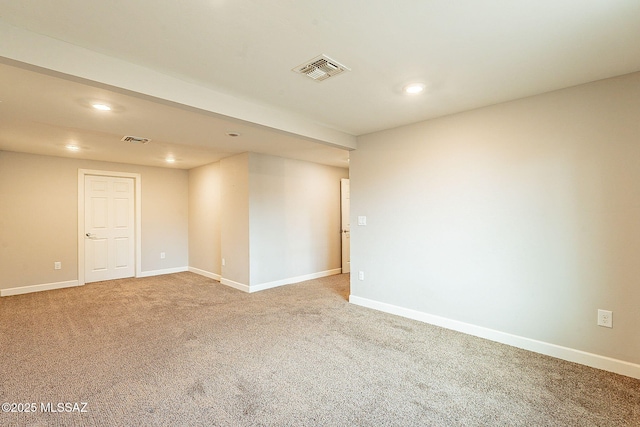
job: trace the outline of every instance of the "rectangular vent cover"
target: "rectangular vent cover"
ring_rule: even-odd
[[[149,143],[152,139],[133,136],[123,136],[121,140],[121,141],[125,142],[138,143],[145,144]]]
[[[293,71],[307,76],[312,79],[319,82],[340,74],[345,71],[350,71],[349,68],[323,54],[294,68]]]

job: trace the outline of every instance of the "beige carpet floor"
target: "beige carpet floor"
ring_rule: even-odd
[[[82,287],[0,298],[0,403],[36,403],[36,413],[0,413],[0,426],[21,426],[640,426],[640,381],[348,304],[348,275],[334,276],[248,295],[190,272],[164,276],[95,283]],[[86,402],[86,413],[42,412],[41,402],[55,409],[58,403]]]

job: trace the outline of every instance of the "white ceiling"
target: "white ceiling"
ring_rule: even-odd
[[[114,91],[0,63],[0,149],[38,154],[187,169],[214,162],[231,155],[248,151],[292,158],[341,167],[348,167],[348,151],[325,145],[292,135],[217,115]],[[150,138],[151,142],[145,145],[121,142],[121,138],[126,135]],[[105,112],[94,110],[90,105],[97,100],[113,106],[113,111]],[[80,146],[80,152],[71,153],[65,147],[70,144]],[[177,161],[169,166],[164,160],[170,156]],[[226,136],[229,131],[240,133],[239,138]]]
[[[0,22],[8,35],[0,45],[0,101],[0,149],[51,154],[68,139],[78,138],[88,157],[122,162],[121,154],[113,151],[114,138],[127,134],[153,138],[153,143],[125,154],[131,163],[157,164],[170,150],[182,161],[178,167],[188,168],[240,152],[250,150],[344,166],[347,153],[334,146],[350,147],[321,132],[332,132],[342,139],[640,70],[640,2],[636,0],[368,0],[273,0],[261,2],[253,0],[151,0],[96,2],[83,0],[0,0]],[[292,72],[292,68],[320,54],[328,55],[353,70],[319,83]],[[98,116],[83,105],[83,100],[102,98],[122,106],[115,114]],[[427,84],[427,92],[416,97],[402,94],[403,85],[417,80]],[[158,75],[178,87],[198,87],[202,99],[187,98],[180,89],[171,92]],[[93,68],[87,51],[113,61],[108,70]],[[56,53],[28,41],[45,35],[48,45],[60,47]],[[130,78],[125,83],[120,66],[130,64]],[[229,130],[239,130],[243,135],[232,140],[223,134]],[[157,72],[144,77],[137,78],[141,69]],[[43,148],[45,138],[55,143]],[[73,79],[60,71],[82,77]]]

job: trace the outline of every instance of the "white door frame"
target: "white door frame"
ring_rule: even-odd
[[[136,173],[131,173],[108,171],[104,171],[85,169],[79,169],[78,172],[78,285],[85,285],[85,176],[89,175],[125,178],[133,178],[135,190],[134,192],[135,208],[134,212],[135,218],[134,222],[135,226],[134,239],[135,237],[135,257],[135,277],[141,276],[141,175]]]
[[[340,193],[341,201],[341,216],[341,257],[342,273],[350,273],[350,182],[349,177],[345,179],[341,179],[341,189]],[[347,204],[346,215],[349,225],[347,230],[344,223],[345,217],[345,203]],[[345,250],[345,242],[348,242],[349,248]],[[346,198],[345,195],[345,188],[346,190]]]

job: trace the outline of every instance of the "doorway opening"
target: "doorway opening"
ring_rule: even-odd
[[[350,273],[350,197],[350,188],[349,179],[341,179],[341,236],[342,258],[342,273]]]

